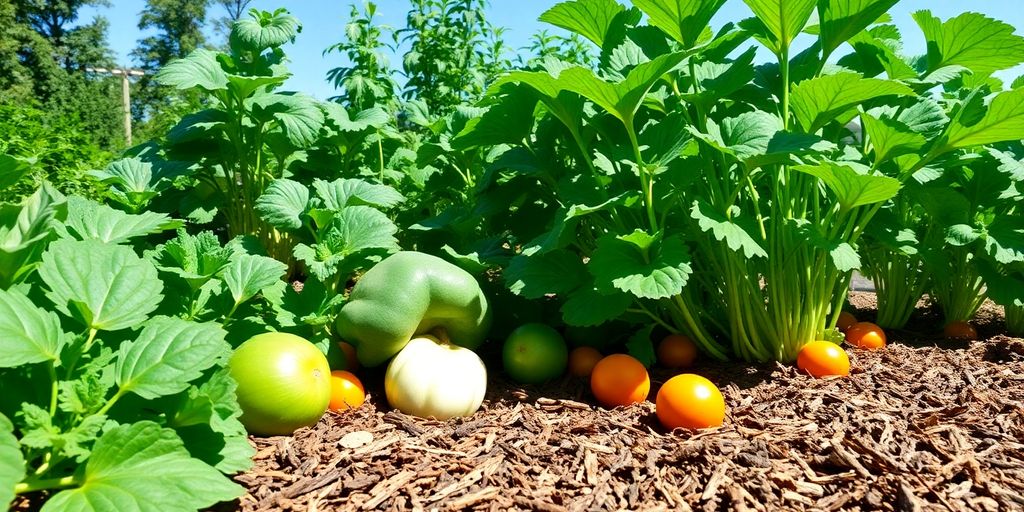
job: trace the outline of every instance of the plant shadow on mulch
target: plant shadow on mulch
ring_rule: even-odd
[[[717,429],[666,432],[657,422],[652,401],[660,385],[678,371],[651,369],[651,398],[643,403],[611,410],[596,406],[586,381],[566,377],[544,385],[521,386],[503,377],[495,342],[481,350],[492,371],[484,407],[471,417],[445,421],[425,420],[390,411],[384,399],[382,370],[360,372],[370,398],[365,406],[343,414],[329,413],[314,428],[302,429],[292,437],[252,438],[257,450],[254,470],[235,478],[249,490],[246,496],[217,510],[630,510],[1024,510],[1024,340],[1003,336],[999,309],[986,304],[977,322],[983,341],[948,343],[941,339],[941,323],[933,311],[923,310],[907,330],[891,333],[889,346],[879,351],[851,351],[852,372],[847,379],[813,379],[784,364],[742,365],[701,362],[692,371],[706,376],[720,386],[729,409],[725,425]],[[850,299],[862,321],[872,319],[873,295],[855,292]]]

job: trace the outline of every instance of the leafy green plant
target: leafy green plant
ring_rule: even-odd
[[[531,201],[495,215],[517,221],[505,223],[508,247],[519,248],[503,273],[511,290],[527,298],[559,296],[565,323],[586,326],[623,318],[638,324],[654,322],[672,332],[684,332],[712,357],[792,361],[804,343],[831,336],[853,270],[862,266],[856,247],[873,218],[913,178],[947,167],[973,147],[1024,137],[1024,112],[1017,107],[1021,91],[1005,91],[983,102],[984,88],[948,119],[927,92],[952,71],[981,58],[979,52],[960,52],[955,35],[966,28],[959,22],[944,24],[921,12],[933,44],[917,68],[891,57],[892,49],[876,37],[895,29],[877,23],[896,0],[860,3],[746,1],[755,17],[712,33],[707,23],[723,4],[721,0],[692,1],[636,0],[630,10],[611,0],[576,0],[555,5],[541,19],[586,37],[601,50],[593,69],[546,60],[544,70],[510,72],[493,87],[489,114],[459,136],[506,147],[482,187],[486,197],[509,187],[532,187]],[[775,56],[776,62],[754,67],[752,39]],[[806,30],[816,38],[806,51],[791,56],[793,39]],[[880,120],[865,123],[867,136],[859,139],[846,125],[858,116]],[[831,57],[847,42],[856,50],[836,60]],[[1005,39],[1003,26],[989,19],[986,26]],[[818,25],[808,25],[816,9]]]
[[[355,5],[351,6],[349,22],[345,26],[344,34],[346,39],[327,48],[324,54],[335,52],[340,53],[347,59],[349,65],[333,68],[327,72],[327,80],[343,92],[333,100],[339,100],[348,107],[360,111],[375,107],[382,107],[391,112],[397,108],[397,99],[396,94],[398,87],[392,76],[392,70],[385,51],[390,48],[383,41],[387,35],[392,33],[393,29],[389,26],[376,24],[377,6],[374,2],[364,2],[362,12]]]

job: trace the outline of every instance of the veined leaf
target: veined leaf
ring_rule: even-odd
[[[45,240],[53,236],[55,223],[66,218],[66,198],[49,184],[45,183],[19,205],[0,205],[0,288],[6,288],[23,277],[35,262],[44,247]]]
[[[146,322],[135,341],[124,342],[120,347],[115,367],[116,381],[120,391],[134,393],[145,399],[153,399],[178,393],[188,388],[191,381],[198,379],[206,369],[216,364],[230,354],[230,346],[225,340],[226,332],[216,323],[198,323],[170,317],[156,317]]]
[[[183,90],[195,88],[199,88],[209,92],[213,92],[226,89],[228,84],[227,76],[216,59],[216,52],[201,48],[195,50],[186,57],[172,61],[165,66],[156,74],[155,79],[159,84]]]
[[[370,206],[387,209],[395,207],[405,201],[405,197],[390,186],[374,184],[358,179],[346,179],[342,178],[331,182],[320,180],[314,180],[313,185],[317,195],[323,202],[323,208],[334,211],[339,211],[350,206]]]
[[[698,225],[702,231],[711,233],[715,239],[726,244],[732,251],[742,251],[746,258],[762,257],[767,258],[768,254],[762,246],[749,234],[745,228],[724,215],[715,211],[712,206],[702,200],[694,201],[691,211],[691,217],[698,221]]]
[[[506,83],[517,82],[528,87],[534,91],[552,114],[557,118],[573,133],[578,134],[582,128],[583,100],[579,95],[566,90],[559,81],[560,73],[565,70],[560,68],[553,72],[545,71],[532,72],[526,71],[513,71],[498,79],[492,89],[496,89]]]
[[[708,28],[708,24],[717,11],[725,4],[726,0],[633,0],[634,5],[640,9],[648,16],[650,24],[657,27],[688,49],[694,48]]]
[[[634,300],[632,296],[617,289],[608,294],[603,293],[594,286],[590,285],[578,289],[570,294],[561,308],[564,321],[569,325],[585,327],[590,326],[596,326],[617,318],[624,314]]]
[[[256,11],[251,12],[251,18],[238,20],[233,24],[229,39],[231,46],[238,49],[258,54],[267,49],[277,47],[293,40],[301,29],[301,23],[285,9],[279,9],[272,13]]]
[[[774,37],[778,47],[789,47],[793,39],[802,31],[815,7],[816,0],[743,0]]]
[[[128,425],[119,425],[104,433],[96,443],[85,468],[84,481],[80,487],[62,491],[54,495],[43,507],[43,512],[104,512],[114,510],[124,511],[185,512],[206,508],[218,502],[234,499],[242,495],[244,490],[218,471],[199,460],[192,458],[173,430],[162,428],[152,421],[143,421]]]
[[[875,161],[876,165],[894,157],[920,150],[927,143],[927,139],[922,135],[913,131],[906,125],[896,120],[885,117],[877,118],[865,113],[861,115],[863,125],[875,154]]]
[[[223,271],[222,278],[229,289],[236,304],[240,304],[252,298],[265,289],[281,281],[287,270],[287,265],[270,257],[247,254],[237,254]]]
[[[827,60],[840,45],[850,39],[876,21],[900,0],[829,0],[819,2],[819,12],[820,24],[819,28],[823,59]]]
[[[308,96],[300,94],[280,94],[275,93],[256,96],[252,102],[252,113],[254,117],[264,122],[277,121],[289,143],[298,148],[306,148],[314,143],[324,122],[324,114],[314,99]]]
[[[239,420],[242,412],[237,402],[236,390],[238,385],[230,376],[226,368],[222,368],[199,386],[190,388],[182,403],[169,416],[168,426],[175,428],[189,450],[193,455],[225,474],[233,474],[250,469],[255,449],[249,444],[246,430]],[[210,446],[220,447],[218,451],[210,450]]]
[[[860,174],[849,166],[830,161],[824,161],[818,164],[794,166],[793,169],[819,178],[835,194],[842,209],[846,210],[859,206],[882,202],[892,198],[899,192],[901,185],[899,181],[890,177],[879,175]]]
[[[275,179],[257,200],[255,204],[255,208],[265,222],[276,228],[283,230],[296,230],[303,226],[303,216],[309,208],[309,190],[303,185],[290,179]]]
[[[660,78],[676,66],[684,57],[684,53],[672,53],[664,55],[635,67],[630,71],[626,79],[620,82],[610,83],[595,76],[592,70],[581,67],[573,67],[562,72],[557,79],[557,86],[563,89],[575,92],[597,104],[629,126],[634,115],[649,91]]]
[[[928,73],[950,66],[962,66],[978,74],[987,74],[1000,70],[1010,68],[1024,61],[1024,37],[1015,35],[1013,26],[973,12],[965,12],[944,22],[926,10],[914,12],[913,17],[920,27],[928,43],[927,57]]]
[[[49,288],[47,295],[59,311],[78,320],[91,329],[111,331],[133,327],[143,322],[150,313],[157,308],[162,298],[163,285],[153,264],[140,258],[128,247],[106,244],[96,240],[77,241],[59,240],[52,243],[43,255],[39,275]]]
[[[655,241],[644,251],[633,242],[620,237],[606,235],[599,240],[588,267],[596,282],[598,289],[608,289],[612,287],[640,298],[657,299],[670,297],[681,293],[692,271],[690,255],[685,243],[679,236],[672,236]]]
[[[190,286],[194,290],[198,289],[228,264],[232,251],[222,246],[214,233],[209,231],[203,231],[194,236],[189,234],[184,229],[179,229],[177,237],[158,248],[154,260],[159,270],[176,274],[183,278]]]
[[[515,144],[529,136],[534,123],[534,114],[537,98],[532,92],[524,88],[514,88],[497,103],[490,106],[484,114],[467,122],[465,126],[451,142],[454,148],[461,149],[472,147],[486,147],[501,144]]]
[[[599,48],[604,46],[604,42],[611,27],[616,17],[626,9],[614,0],[574,0],[560,3],[542,13],[538,20],[579,34],[596,44]]]
[[[559,249],[547,252],[530,254],[520,254],[512,258],[504,273],[506,284],[513,293],[531,299],[540,298],[549,293],[560,294],[574,290],[587,280],[588,275],[584,265],[577,254],[570,251]]]
[[[25,477],[25,463],[18,440],[13,433],[13,424],[4,414],[0,413],[0,507],[8,507],[15,497],[14,488]]]
[[[26,160],[5,154],[0,154],[0,191],[14,185],[32,168]]]
[[[36,307],[29,298],[16,291],[7,291],[0,289],[0,368],[12,368],[27,364],[58,360],[62,349],[66,342],[66,336],[61,328],[59,319],[55,314]]]
[[[140,214],[129,214],[102,204],[76,196],[68,198],[68,216],[62,228],[67,236],[80,240],[90,239],[113,244],[120,244],[135,238],[180,227],[182,222],[170,218],[165,214],[147,211]]]
[[[992,98],[981,119],[968,125],[962,124],[963,119],[957,120],[951,123],[945,136],[946,141],[939,152],[985,145],[997,142],[1017,140],[1024,138],[1024,89],[1016,89],[999,93]]]
[[[845,112],[868,100],[889,95],[915,95],[914,91],[905,85],[894,81],[872,78],[863,78],[858,73],[843,72],[832,75],[821,76],[801,82],[793,88],[791,104],[795,118],[807,133],[813,133]]]
[[[391,117],[382,107],[373,107],[356,113],[355,118],[350,118],[348,112],[342,105],[331,102],[321,103],[326,119],[340,131],[345,132],[357,132],[370,129],[378,129],[383,127],[387,124]]]

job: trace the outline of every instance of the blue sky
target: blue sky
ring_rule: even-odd
[[[268,10],[283,6],[289,9],[303,24],[303,30],[294,44],[286,49],[291,61],[292,77],[286,86],[290,89],[303,91],[322,99],[336,94],[325,78],[326,70],[341,64],[339,54],[322,55],[323,50],[341,39],[350,8],[348,1],[306,0],[301,1],[255,0],[252,6]],[[982,13],[1013,25],[1019,34],[1024,34],[1024,7],[1019,0],[903,0],[890,12],[904,36],[907,53],[917,54],[924,53],[924,41],[909,14],[917,10],[929,9],[943,20],[969,10]],[[509,46],[517,48],[527,45],[531,34],[548,26],[537,21],[539,15],[555,4],[557,0],[491,0],[487,18],[493,23],[508,28],[504,39]],[[129,53],[145,34],[137,28],[138,16],[145,6],[145,0],[113,0],[110,7],[85,9],[81,17],[86,20],[98,14],[107,17],[111,23],[110,41],[122,65],[131,65]],[[409,8],[408,0],[378,0],[377,4],[381,22],[397,28],[404,26],[404,17]],[[750,16],[750,11],[741,0],[729,0],[711,23],[716,28],[726,22]],[[1011,79],[1024,73],[1024,68],[1019,67],[1009,72],[1000,73],[1000,78]],[[222,15],[218,7],[210,9],[214,16]],[[392,64],[400,64],[400,56],[392,56]]]

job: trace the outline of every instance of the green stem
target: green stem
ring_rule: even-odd
[[[94,414],[94,416],[99,416],[106,415],[109,410],[124,396],[128,393],[124,388],[120,388],[115,394],[101,409]]]
[[[48,366],[48,370],[51,381],[51,392],[49,412],[51,420],[53,419],[57,412],[58,392],[59,394],[58,377],[56,371],[56,361],[50,360]]]
[[[74,475],[65,477],[53,479],[30,479],[25,482],[14,485],[14,493],[18,495],[45,490],[54,489],[63,489],[78,486],[81,482],[80,477]]]

